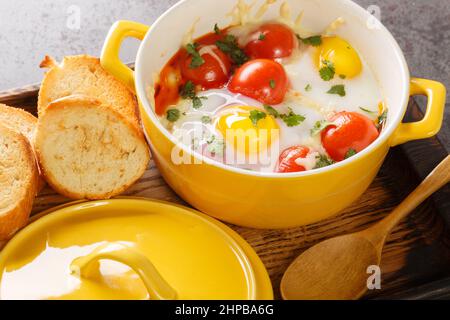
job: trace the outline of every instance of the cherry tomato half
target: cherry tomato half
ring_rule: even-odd
[[[305,171],[306,169],[305,167],[296,163],[297,159],[306,157],[310,151],[310,149],[306,147],[302,146],[293,146],[283,151],[280,156],[276,172],[280,173],[284,173],[297,172]]]
[[[266,104],[278,104],[282,103],[288,89],[289,83],[286,73],[282,65],[272,60],[264,59],[255,59],[246,63],[237,69],[228,87],[231,92],[235,93],[239,93],[247,96]]]
[[[205,89],[219,88],[225,85],[228,81],[231,68],[231,63],[228,57],[214,45],[210,45],[206,46],[199,46],[197,49],[204,61],[203,65],[193,68],[191,65],[193,57],[186,52],[184,60],[181,64],[181,72],[184,78],[191,81],[196,84],[201,86]]]
[[[288,27],[282,24],[276,23],[269,23],[261,26],[254,32],[250,36],[250,40],[246,46],[245,49],[246,54],[252,58],[261,58],[272,59],[289,57],[297,45],[297,41],[293,31]]]
[[[379,132],[372,120],[361,114],[354,112],[339,112],[330,119],[334,124],[323,130],[321,136],[323,146],[331,158],[336,161],[343,161],[352,150],[358,152],[362,151],[378,138]]]

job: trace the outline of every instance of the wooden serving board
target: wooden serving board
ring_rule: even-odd
[[[285,230],[257,230],[234,226],[230,226],[250,243],[259,255],[266,267],[272,280],[275,297],[280,299],[279,288],[280,280],[285,270],[292,260],[310,246],[331,237],[352,232],[366,228],[382,218],[394,208],[447,154],[444,148],[437,139],[433,138],[404,145],[391,150],[378,176],[364,195],[356,202],[336,217],[311,225]],[[369,292],[365,298],[385,299],[390,298],[450,298],[450,234],[448,230],[450,223],[450,187],[447,186],[432,198],[424,203],[411,215],[397,227],[388,239],[382,258],[382,289]],[[152,162],[142,178],[124,194],[129,195],[166,200],[187,205],[167,185]],[[38,89],[38,84],[22,88],[0,93],[0,102],[13,106],[21,107],[35,114]],[[33,210],[33,214],[70,201],[46,187],[37,198]],[[415,102],[411,101],[407,117],[412,120],[420,119],[422,115]]]

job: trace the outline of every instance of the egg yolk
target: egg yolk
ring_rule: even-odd
[[[334,66],[336,75],[340,76],[344,76],[347,78],[352,78],[360,74],[362,69],[362,64],[359,56],[355,49],[346,41],[338,37],[323,37],[321,45],[317,47],[315,61],[318,68],[319,69],[326,66],[326,61],[331,62]]]
[[[236,107],[231,107],[220,113],[218,120],[216,122],[216,127],[218,131],[222,133],[227,145],[232,145],[236,151],[247,154],[255,154],[268,149],[272,143],[274,138],[278,138],[279,128],[274,118],[266,113],[265,118],[252,116],[252,111],[261,112],[259,109],[248,106],[238,106]],[[255,118],[258,118],[255,126]],[[277,133],[276,137],[272,136]]]

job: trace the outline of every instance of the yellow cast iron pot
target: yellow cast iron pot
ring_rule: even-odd
[[[346,39],[362,54],[377,77],[389,110],[386,127],[378,139],[369,147],[355,156],[332,166],[308,172],[284,174],[276,174],[253,172],[237,169],[206,159],[200,164],[187,164],[177,165],[172,162],[171,154],[176,144],[174,137],[160,124],[153,110],[153,101],[149,89],[154,83],[154,75],[158,73],[167,61],[179,48],[186,33],[198,19],[195,29],[195,37],[210,32],[216,22],[221,28],[231,23],[228,14],[236,4],[235,0],[214,1],[206,0],[185,0],[178,3],[159,18],[151,28],[135,22],[119,21],[111,29],[103,49],[101,61],[104,68],[135,90],[139,99],[144,126],[154,159],[168,184],[184,199],[199,210],[222,220],[239,225],[258,228],[284,228],[309,224],[333,216],[356,200],[368,187],[375,177],[390,147],[414,140],[431,137],[439,131],[442,122],[445,103],[445,89],[442,84],[430,80],[411,78],[403,55],[400,48],[387,29],[372,17],[368,12],[349,0],[331,0],[326,2],[326,11],[322,1],[287,0],[293,17],[303,10],[303,28],[319,33],[339,16],[347,22],[335,32]],[[428,97],[427,111],[423,120],[415,123],[402,123],[410,95],[424,95]],[[135,73],[118,59],[120,45],[125,37],[134,37],[142,40],[136,59]],[[271,5],[265,16],[267,20],[279,17],[280,2]],[[192,153],[192,158],[198,160],[198,155]],[[190,150],[183,149],[188,155]]]

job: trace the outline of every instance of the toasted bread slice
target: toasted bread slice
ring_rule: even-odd
[[[39,117],[51,102],[67,96],[79,94],[95,98],[106,103],[128,120],[129,122],[137,127],[141,133],[138,105],[136,98],[132,92],[122,83],[102,68],[98,58],[85,55],[69,56],[64,58],[60,65],[52,58],[47,55],[40,65],[41,68],[50,68],[43,80],[39,94],[38,105]]]
[[[8,239],[27,223],[37,191],[38,179],[38,170],[32,148],[27,138],[21,134],[0,124],[0,242]]]
[[[149,154],[148,147],[143,137],[136,128],[120,113],[116,111],[102,101],[81,95],[74,95],[57,100],[49,104],[39,118],[36,140],[36,151],[41,168],[47,182],[58,192],[72,199],[106,199],[121,193],[142,176],[149,162]]]
[[[0,103],[0,124],[10,129],[20,133],[26,137],[29,141],[34,150],[34,144],[37,125],[37,118],[31,114],[22,109],[18,108],[10,107]],[[38,185],[38,191],[42,190],[45,185],[44,179],[40,178]]]

